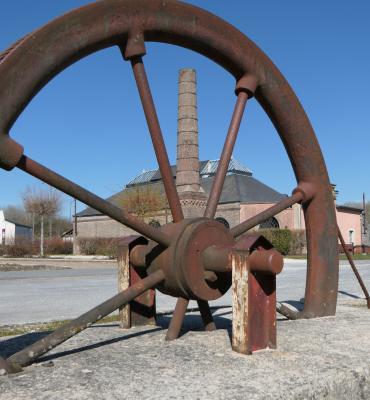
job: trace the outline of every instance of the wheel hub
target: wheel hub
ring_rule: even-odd
[[[232,247],[234,240],[229,230],[221,223],[203,218],[185,219],[178,223],[167,224],[160,229],[173,238],[171,246],[165,249],[158,245],[149,244],[136,246],[130,255],[131,262],[136,266],[146,267],[149,274],[161,269],[165,275],[165,279],[156,287],[163,293],[178,297],[197,300],[213,300],[222,296],[231,286],[231,277],[229,272],[214,272],[206,271],[204,267],[203,256],[206,249],[213,246]]]

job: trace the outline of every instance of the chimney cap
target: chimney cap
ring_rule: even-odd
[[[191,68],[183,68],[179,70],[179,83],[190,82],[195,82],[196,84],[196,70]]]

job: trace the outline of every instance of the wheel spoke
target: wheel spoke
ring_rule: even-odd
[[[239,130],[241,121],[249,95],[244,91],[240,91],[238,95],[225,142],[219,162],[216,174],[213,182],[204,216],[211,219],[215,216],[218,204],[221,194],[224,182],[230,161]]]
[[[170,341],[178,338],[184,318],[189,302],[189,300],[187,299],[182,298],[178,298],[175,308],[166,336],[166,340]]]
[[[170,245],[171,241],[170,237],[158,229],[146,224],[137,218],[129,214],[122,209],[99,197],[78,185],[31,159],[26,156],[22,156],[21,160],[18,162],[17,167],[35,177],[45,182],[85,204],[90,206],[95,209],[117,221],[129,227],[150,239],[166,247]]]
[[[303,195],[301,191],[296,191],[291,196],[284,199],[278,203],[262,212],[243,222],[237,225],[231,229],[231,233],[234,238],[239,236],[269,218],[277,214],[287,208],[303,200]]]
[[[198,300],[197,302],[201,315],[204,326],[206,331],[212,331],[216,330],[216,327],[208,302],[204,300]]]
[[[149,289],[156,285],[164,279],[164,273],[160,270],[158,270],[132,285],[127,289],[109,299],[103,303],[70,322],[59,328],[47,336],[10,357],[8,361],[13,362],[21,366],[28,365],[41,355],[47,352],[61,343],[85,329],[95,322],[99,320],[132,300]]]
[[[276,302],[276,311],[290,320],[294,320],[298,319],[300,315],[300,311],[296,309],[291,309],[293,308],[289,307],[283,303],[279,302]]]
[[[13,362],[14,363],[11,363],[7,360],[6,360],[1,357],[0,358],[0,370],[4,370],[5,372],[9,374],[21,372],[22,370],[21,366]]]
[[[370,296],[368,291],[356,267],[354,263],[352,255],[350,253],[347,248],[343,237],[341,232],[339,228],[339,226],[337,226],[338,234],[339,239],[344,252],[352,269],[363,292],[366,300],[367,300],[367,306],[370,310]]]
[[[178,222],[184,218],[180,202],[168,157],[156,110],[149,85],[145,69],[141,56],[136,56],[131,59],[131,63],[135,79],[138,89],[150,133],[153,145],[158,163],[162,179],[174,222]]]

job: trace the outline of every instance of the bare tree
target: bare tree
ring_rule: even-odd
[[[168,207],[168,204],[165,196],[156,188],[151,185],[144,185],[142,186],[126,189],[123,194],[120,200],[120,204],[129,212],[134,214],[143,220],[158,215],[158,213]]]
[[[43,189],[39,188],[29,188],[24,192],[22,196],[25,209],[33,216],[33,229],[34,227],[34,218],[36,214],[40,219],[40,255],[44,257],[44,219],[49,217],[49,222],[53,216],[54,218],[60,210],[62,202],[60,193],[50,187],[48,190]]]
[[[31,214],[32,222],[32,241],[34,241],[35,235],[35,210],[33,205],[33,201],[31,196],[30,193],[33,192],[33,189],[27,188],[27,189],[22,195],[23,204],[26,211],[30,216]]]

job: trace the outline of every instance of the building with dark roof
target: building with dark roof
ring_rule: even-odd
[[[232,159],[229,164],[216,215],[218,219],[230,227],[234,226],[242,221],[242,216],[251,214],[257,208],[265,209],[287,196],[280,193],[253,177],[252,171],[237,160]],[[89,207],[77,214],[78,232],[78,237],[117,237],[136,233],[97,211]],[[164,196],[164,189],[159,170],[144,171],[128,182],[123,190],[106,199],[117,206],[122,206],[122,200],[128,192],[144,187],[149,187]],[[218,160],[206,160],[200,162],[200,185],[208,199],[218,164]],[[171,221],[170,209],[166,209],[146,221],[162,225]],[[285,227],[292,213],[292,209],[287,209],[273,219],[274,227]],[[172,166],[173,177],[176,181],[176,166]]]
[[[22,239],[32,239],[32,227],[30,226],[19,223],[10,219],[5,215],[3,210],[0,210],[0,232],[1,234],[0,245],[9,245],[14,244],[17,240]]]
[[[272,206],[287,196],[277,191],[253,177],[253,172],[237,160],[231,159],[215,217],[227,226],[232,227]],[[135,234],[132,230],[89,207],[77,214],[77,226],[78,238],[101,238],[122,237]],[[361,245],[361,219],[362,209],[349,206],[337,205],[337,220],[346,242]],[[127,193],[145,187],[155,190],[159,194],[164,196],[164,189],[159,170],[144,171],[128,182],[124,189],[107,199],[111,203],[122,207],[122,200]],[[302,210],[300,205],[296,204],[273,217],[261,224],[258,228],[287,228],[293,230],[305,230],[305,224]],[[206,160],[200,162],[200,185],[208,199],[217,168],[218,160]],[[172,221],[170,210],[166,208],[159,212],[154,216],[149,217],[146,222],[159,226]],[[173,177],[176,181],[176,166],[172,166]]]
[[[203,216],[214,178],[218,168],[219,160],[211,160],[199,161],[198,140],[198,121],[196,91],[196,75],[193,69],[183,69],[179,74],[177,149],[177,158],[176,165],[171,166],[172,175],[175,180],[181,206],[185,218],[190,218]],[[231,228],[244,221],[260,213],[288,196],[277,191],[253,177],[252,171],[236,159],[231,158],[228,167],[221,195],[215,217],[218,221]],[[84,238],[103,238],[122,237],[137,233],[90,207],[77,214],[77,239]],[[160,195],[164,195],[164,189],[161,177],[160,170],[156,169],[142,172],[126,184],[123,190],[106,200],[120,207],[130,192],[139,193],[140,188],[152,189]],[[305,230],[305,225],[302,209],[298,203],[258,225],[260,226],[256,228],[288,228],[292,230]],[[342,230],[345,240],[357,244],[361,244],[361,224],[360,215],[362,210],[351,210],[342,208],[337,210],[338,223]],[[158,226],[171,222],[172,218],[168,206],[164,206],[146,218],[146,222]]]

